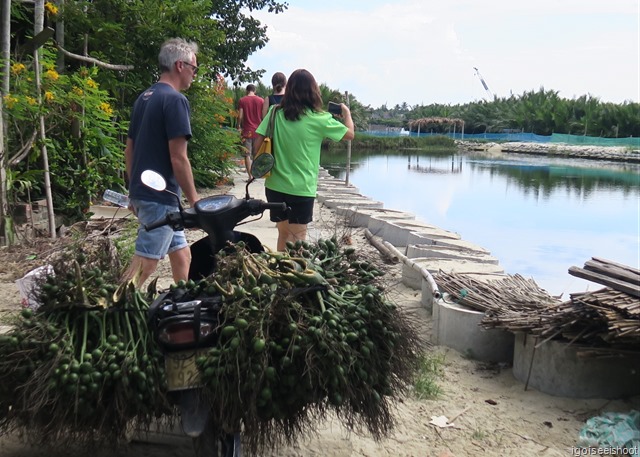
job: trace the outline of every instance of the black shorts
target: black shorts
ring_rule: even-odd
[[[307,224],[312,221],[314,203],[315,197],[308,197],[296,196],[276,191],[266,188],[265,191],[267,201],[272,202],[285,202],[289,208],[286,211],[270,209],[270,220],[273,222],[287,221],[291,224]]]

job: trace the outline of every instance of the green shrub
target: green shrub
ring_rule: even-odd
[[[430,399],[434,399],[438,397],[443,393],[442,388],[438,385],[438,381],[442,378],[443,374],[444,355],[436,354],[424,354],[419,363],[419,368],[414,387],[415,396],[421,400]]]
[[[223,79],[219,78],[213,88],[201,83],[195,83],[190,90],[188,95],[192,111],[191,123],[193,136],[189,145],[189,155],[193,171],[196,187],[213,188],[230,175],[231,170],[234,166],[234,158],[239,157],[240,139],[239,133],[233,128],[235,124],[235,114],[232,108],[233,99],[226,94],[226,87]]]
[[[409,136],[387,137],[379,137],[356,132],[356,136],[352,143],[352,149],[392,150],[403,149],[436,149],[440,150],[447,149],[455,149],[456,147],[454,140],[445,136],[414,137]],[[329,150],[346,149],[346,142],[325,141],[324,147]]]
[[[93,199],[100,195],[107,188],[122,189],[124,184],[124,168],[123,145],[117,138],[126,133],[126,125],[118,120],[113,112],[114,100],[96,83],[99,67],[81,67],[67,74],[59,74],[55,68],[56,53],[54,49],[45,47],[43,51],[40,95],[36,90],[34,69],[31,62],[16,62],[11,65],[10,92],[4,96],[5,111],[9,117],[7,139],[8,156],[12,158],[28,144],[26,139],[36,132],[42,116],[46,129],[46,145],[55,212],[73,221],[83,219]],[[25,156],[9,163],[15,182],[30,182],[18,188],[10,189],[10,195],[16,199],[44,199],[44,164],[41,145],[37,139]]]

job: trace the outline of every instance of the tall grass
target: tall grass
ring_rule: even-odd
[[[436,399],[444,392],[438,383],[443,377],[443,368],[445,356],[441,354],[426,353],[421,357],[419,368],[414,387],[414,394],[419,400]]]
[[[122,229],[114,239],[114,243],[122,266],[126,268],[130,263],[135,251],[135,245],[139,224],[136,218],[129,218],[126,222]]]

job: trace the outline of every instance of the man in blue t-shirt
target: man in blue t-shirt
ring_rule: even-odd
[[[198,71],[196,56],[198,49],[197,44],[175,37],[163,43],[158,56],[161,75],[157,82],[140,94],[133,107],[125,150],[126,170],[129,181],[129,194],[131,206],[140,223],[133,259],[125,275],[125,279],[130,279],[140,272],[138,283],[140,287],[155,271],[159,261],[168,254],[174,281],[187,280],[191,256],[184,231],[174,232],[168,225],[147,232],[143,226],[164,218],[168,212],[177,211],[179,202],[171,193],[154,191],[141,183],[141,173],[148,169],[158,172],[165,178],[168,190],[179,195],[183,192],[190,205],[194,205],[198,198],[190,162],[187,153],[187,142],[191,138],[190,107],[188,100],[179,92],[189,88]]]

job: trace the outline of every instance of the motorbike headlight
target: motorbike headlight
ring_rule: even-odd
[[[170,322],[160,328],[158,335],[158,339],[160,343],[168,345],[183,345],[196,344],[208,339],[214,333],[215,327],[212,322],[202,321],[199,324],[192,320],[182,320],[180,321]]]

